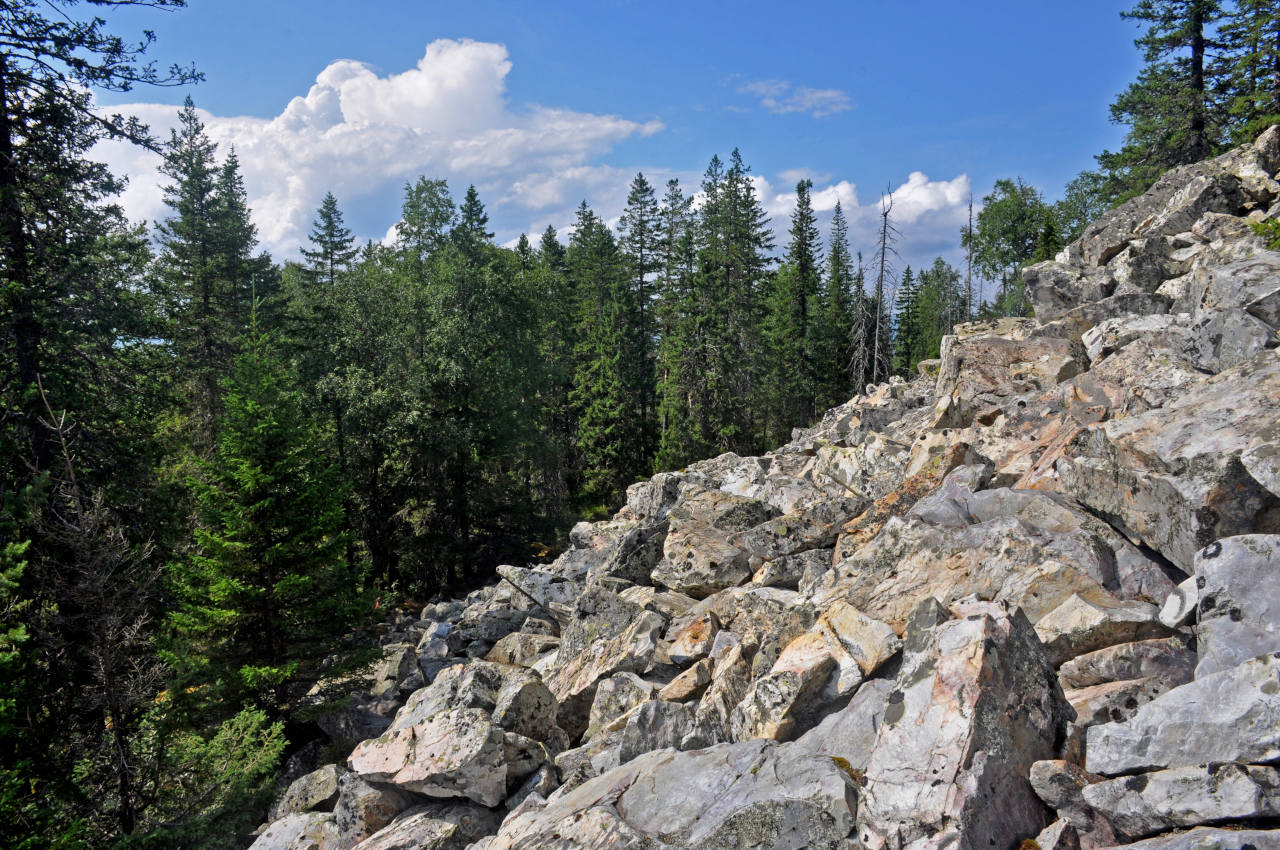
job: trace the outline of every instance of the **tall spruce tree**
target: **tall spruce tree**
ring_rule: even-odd
[[[1121,16],[1146,25],[1145,32],[1134,42],[1142,51],[1145,64],[1138,77],[1111,105],[1112,121],[1129,127],[1120,151],[1105,151],[1096,158],[1108,181],[1107,194],[1114,203],[1144,192],[1164,171],[1175,166],[1199,161],[1218,151],[1225,117],[1214,94],[1216,83],[1208,77],[1217,43],[1212,34],[1223,13],[1219,0],[1142,0]]]
[[[349,228],[345,227],[343,215],[332,192],[327,192],[318,210],[308,237],[312,248],[302,247],[301,253],[306,263],[308,276],[315,284],[331,288],[335,285],[338,275],[348,270],[359,255],[359,249]]]
[[[593,498],[612,507],[629,484],[649,470],[652,463],[643,416],[644,376],[634,365],[643,358],[644,343],[638,307],[628,282],[629,271],[609,229],[584,203],[578,209],[576,226],[566,257],[577,295],[576,355],[577,369],[571,398],[577,412],[577,445],[583,459],[585,491]]]
[[[659,333],[655,296],[661,264],[660,237],[660,209],[654,190],[642,173],[638,173],[631,183],[626,205],[618,223],[618,246],[626,260],[629,285],[635,306],[640,348],[638,361],[631,366],[638,371],[635,378],[641,389],[640,407],[643,427],[643,445],[638,449],[651,460],[656,451],[658,437],[657,366],[657,348]]]
[[[171,578],[180,606],[169,616],[174,638],[167,656],[194,701],[214,715],[230,716],[247,702],[277,713],[288,707],[298,691],[289,685],[318,680],[321,662],[370,609],[360,569],[346,560],[341,483],[335,468],[324,462],[314,425],[306,419],[293,376],[272,351],[268,337],[255,331],[246,340],[227,381],[220,439],[215,454],[202,466],[195,482],[199,518],[192,555],[172,567]]]
[[[817,358],[818,410],[824,410],[849,400],[857,383],[853,371],[855,335],[858,307],[855,298],[861,299],[862,291],[854,292],[855,276],[848,234],[848,225],[841,204],[838,200],[833,211],[826,272],[822,282],[820,305],[823,317]]]
[[[818,394],[818,360],[822,345],[822,314],[819,309],[821,251],[817,226],[810,199],[811,181],[803,180],[796,185],[796,207],[792,216],[785,264],[772,277],[764,325],[764,379],[759,393],[767,411],[765,419],[765,439],[771,443],[785,442],[792,428],[807,426],[817,414]]]

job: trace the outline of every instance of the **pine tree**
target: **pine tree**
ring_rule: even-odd
[[[973,261],[981,276],[999,283],[999,287],[993,307],[997,315],[1024,315],[1028,308],[1020,272],[1021,268],[1036,257],[1037,244],[1056,251],[1056,227],[1046,216],[1046,208],[1038,192],[1020,178],[996,180],[993,192],[983,197],[983,206],[977,217],[977,228],[971,233],[967,231],[962,234],[962,242],[973,250]]]
[[[418,269],[443,246],[457,219],[457,212],[445,180],[420,178],[414,183],[405,185],[401,219],[396,228],[398,246]]]
[[[289,685],[317,679],[321,662],[369,608],[359,568],[347,562],[341,487],[336,469],[324,462],[313,425],[306,420],[292,376],[271,350],[268,337],[255,331],[246,339],[227,383],[219,446],[194,483],[200,520],[191,557],[172,566],[171,578],[180,606],[169,618],[173,636],[167,658],[187,687],[196,686],[190,698],[215,715],[229,716],[246,700],[274,712],[283,709],[298,692]]]

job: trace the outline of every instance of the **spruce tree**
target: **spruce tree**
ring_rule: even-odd
[[[1220,79],[1227,108],[1227,119],[1232,142],[1238,144],[1251,141],[1265,129],[1280,122],[1280,9],[1273,0],[1236,0],[1219,29],[1218,38],[1223,48],[1221,57],[1213,70]]]
[[[833,213],[826,271],[822,281],[820,308],[822,314],[821,331],[818,341],[818,352],[815,358],[819,412],[849,400],[855,384],[851,372],[856,316],[853,260],[848,238],[848,223],[838,200]]]
[[[894,340],[894,365],[896,374],[909,378],[914,370],[921,346],[921,319],[918,298],[919,293],[914,274],[910,266],[906,266],[898,288],[896,300],[897,313]]]
[[[339,472],[323,459],[314,425],[306,419],[291,373],[272,352],[269,339],[255,330],[245,341],[225,386],[225,406],[217,449],[208,461],[201,463],[194,483],[199,518],[192,555],[171,568],[171,582],[180,606],[169,616],[173,639],[167,657],[194,701],[216,716],[230,716],[246,701],[278,713],[301,695],[293,685],[317,680],[321,662],[370,609],[360,566],[347,562]]]
[[[327,192],[318,210],[309,235],[311,248],[302,247],[301,253],[305,261],[309,278],[317,284],[331,288],[335,285],[338,275],[348,270],[359,255],[359,251],[351,232],[344,224],[343,215],[332,192]]]
[[[577,445],[583,461],[585,490],[591,498],[612,507],[629,484],[646,473],[652,465],[642,408],[645,389],[633,364],[642,357],[643,342],[637,306],[628,285],[628,270],[610,231],[584,203],[579,207],[575,231],[566,257],[578,300],[575,353],[577,368],[571,397],[577,414]]]
[[[642,173],[638,173],[631,183],[626,205],[618,223],[618,246],[627,262],[629,285],[635,305],[640,348],[638,361],[628,366],[638,371],[635,378],[641,388],[641,411],[644,443],[640,450],[651,459],[655,452],[658,438],[657,409],[657,361],[656,350],[659,333],[655,301],[656,278],[661,265],[659,206],[653,189]]]
[[[696,347],[699,328],[697,320],[698,302],[694,285],[696,266],[696,236],[692,199],[684,194],[675,178],[668,181],[660,212],[661,224],[661,263],[658,312],[661,329],[659,391],[659,448],[655,464],[658,469],[674,468],[688,461],[691,441],[688,393],[694,382],[690,352]]]
[[[1144,192],[1164,171],[1175,166],[1199,161],[1219,151],[1224,116],[1213,94],[1218,83],[1207,78],[1217,44],[1213,37],[1214,26],[1223,16],[1219,0],[1141,0],[1131,9],[1122,13],[1122,17],[1146,24],[1145,32],[1134,42],[1142,51],[1145,64],[1138,77],[1111,105],[1112,120],[1129,128],[1120,151],[1105,151],[1096,158],[1108,179],[1108,194],[1114,203]]]

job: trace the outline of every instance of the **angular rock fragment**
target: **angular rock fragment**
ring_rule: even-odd
[[[1108,600],[1096,594],[1093,599],[1086,599],[1077,594],[1073,595],[1036,622],[1036,630],[1052,663],[1056,666],[1079,655],[1113,645],[1151,638],[1168,637],[1172,631],[1157,619],[1157,609],[1148,603]]]
[[[1280,773],[1273,767],[1216,762],[1209,764],[1183,767],[1115,779],[1086,786],[1082,793],[1087,804],[1108,819],[1120,836],[1131,840],[1176,828],[1240,820],[1255,820],[1280,816]]]
[[[1092,726],[1087,733],[1086,769],[1096,774],[1115,775],[1223,761],[1266,763],[1280,757],[1280,676],[1280,653],[1274,653],[1204,677],[1174,689],[1140,707],[1134,717],[1125,722]]]
[[[1192,681],[1196,659],[1195,651],[1189,647],[1187,637],[1179,636],[1119,644],[1079,656],[1063,664],[1059,670],[1059,678],[1065,688],[1083,688],[1123,680],[1154,678],[1170,689]]]
[[[930,626],[939,613],[917,612],[906,642],[903,663],[886,708],[883,724],[865,772],[864,794],[857,809],[858,838],[866,848],[899,848],[942,833],[966,847],[1006,846],[1018,836],[1034,837],[1049,821],[1027,778],[1033,762],[1052,757],[1056,743],[1063,735],[1070,711],[1030,624],[1020,612],[1010,614],[987,602],[956,606],[957,619]]]

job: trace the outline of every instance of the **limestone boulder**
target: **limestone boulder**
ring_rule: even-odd
[[[652,580],[676,591],[701,598],[748,581],[754,572],[750,553],[735,541],[737,534],[759,525],[777,513],[763,502],[717,490],[707,490],[686,484],[682,489],[680,499],[668,514],[670,528],[665,538],[663,559],[652,572]]]
[[[1097,594],[1087,599],[1078,594],[1074,594],[1036,622],[1036,631],[1051,662],[1056,666],[1077,656],[1113,645],[1154,638],[1168,637],[1172,632],[1169,627],[1160,622],[1157,609],[1148,603],[1111,600]]]
[[[1241,465],[1240,457],[1256,433],[1276,421],[1275,399],[1280,397],[1280,353],[1266,350],[1252,360],[1186,387],[1179,397],[1159,409],[1103,423],[1090,434],[1080,455],[1058,459],[1057,470],[1065,490],[1090,508],[1112,518],[1114,523],[1188,572],[1197,551],[1218,538],[1259,531],[1278,520],[1271,515],[1277,504],[1276,497],[1256,482]]]
[[[1209,675],[1235,666],[1253,657],[1280,649],[1280,535],[1241,535],[1216,541],[1197,553],[1194,564],[1198,589],[1197,630],[1199,661],[1196,670],[1196,677]]]
[[[1062,665],[1059,670],[1059,678],[1065,688],[1085,688],[1110,682],[1151,678],[1157,679],[1170,689],[1192,681],[1197,656],[1184,635],[1176,636],[1119,644],[1078,656]]]
[[[1089,806],[1109,820],[1120,837],[1132,840],[1173,829],[1231,821],[1265,819],[1280,816],[1280,772],[1272,767],[1218,762],[1146,773],[1087,785],[1081,793]]]
[[[540,809],[507,819],[496,836],[483,846],[488,850],[597,847],[642,848],[697,848],[713,850],[748,847],[782,847],[845,850],[853,823],[848,800],[854,780],[830,759],[762,740],[738,744],[724,744],[693,752],[656,751],[642,755],[578,787]]]
[[[970,847],[1007,846],[1021,837],[1032,838],[1050,822],[1027,777],[1034,762],[1050,758],[1071,714],[1031,625],[1023,615],[989,603],[965,603],[948,612],[930,600],[913,613],[900,672],[889,695],[881,729],[865,772],[864,792],[857,812],[858,838],[868,848],[899,848],[927,838],[941,847],[946,840]]]
[[[1123,845],[1124,850],[1243,850],[1250,847],[1260,850],[1280,850],[1280,831],[1253,829],[1228,829],[1205,827],[1198,827],[1189,831],[1173,833]]]
[[[1083,368],[1082,355],[1069,340],[1044,337],[1019,340],[998,336],[981,336],[965,340],[945,336],[942,347],[942,364],[937,383],[938,402],[933,427],[965,427],[976,421],[984,422],[997,416],[1003,405],[1017,395],[1048,389],[1078,374]]]
[[[1204,677],[1176,688],[1141,706],[1133,717],[1126,722],[1095,725],[1087,731],[1086,770],[1110,776],[1221,761],[1264,763],[1280,758],[1280,728],[1274,719],[1280,715],[1280,653],[1274,653]]]
[[[290,814],[270,824],[250,846],[250,850],[340,850],[340,844],[335,831],[332,813],[308,812]]]
[[[413,805],[409,795],[398,790],[392,786],[372,784],[354,773],[346,773],[340,780],[339,794],[334,811],[334,820],[337,831],[344,847],[350,847],[371,836],[389,824],[401,813]]]
[[[273,804],[268,815],[268,821],[274,821],[289,814],[320,810],[331,811],[338,798],[339,781],[346,770],[339,765],[329,764],[296,779]]]

